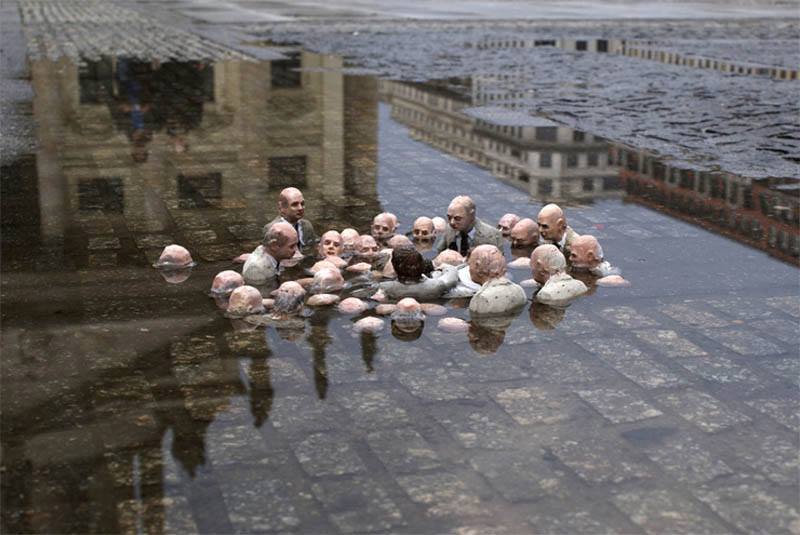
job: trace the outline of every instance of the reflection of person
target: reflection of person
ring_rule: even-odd
[[[479,245],[488,244],[503,248],[503,239],[500,231],[476,217],[476,205],[470,197],[464,196],[457,196],[451,202],[447,211],[449,225],[442,236],[440,236],[435,246],[438,253],[446,249],[458,251],[462,256],[466,256],[469,250]]]
[[[299,247],[305,247],[316,240],[316,236],[313,226],[309,220],[303,218],[305,211],[305,201],[302,193],[298,188],[290,187],[282,190],[279,195],[278,202],[278,207],[279,215],[264,227],[265,235],[271,225],[280,222],[284,222],[290,224],[294,229],[297,234]]]
[[[569,257],[571,244],[578,235],[568,225],[562,209],[557,204],[547,204],[540,211],[537,218],[541,240],[542,243],[553,244],[562,252],[565,257]]]
[[[479,245],[472,252],[469,258],[469,269],[471,281],[482,285],[470,301],[469,308],[471,314],[481,316],[491,316],[508,314],[523,307],[527,301],[524,289],[505,277],[506,269],[506,263],[502,253],[498,248],[492,245]]]
[[[473,317],[470,323],[468,333],[468,338],[470,345],[476,352],[484,354],[491,354],[496,352],[502,344],[507,330],[519,312],[518,308],[515,313],[505,315],[488,317]]]
[[[566,308],[562,307],[554,307],[535,301],[530,306],[529,314],[531,323],[537,328],[541,330],[554,330],[558,324],[562,321],[565,315]]]
[[[297,247],[298,240],[296,230],[287,222],[278,222],[270,225],[264,237],[263,243],[257,247],[244,264],[242,272],[245,281],[249,284],[263,284],[275,279],[278,273],[279,262],[293,257]]]

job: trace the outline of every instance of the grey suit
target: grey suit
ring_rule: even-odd
[[[473,225],[475,231],[474,235],[469,244],[470,250],[476,246],[485,244],[494,245],[502,251],[504,242],[501,231],[477,218],[476,218]],[[441,252],[448,248],[452,242],[456,239],[458,232],[448,225],[444,234],[439,238],[434,246],[437,252]]]
[[[302,248],[307,246],[318,240],[311,222],[303,218],[298,221],[302,234],[302,239],[299,245]],[[280,215],[265,225],[263,229],[263,234],[265,236],[270,226],[278,222],[286,222],[286,220]]]

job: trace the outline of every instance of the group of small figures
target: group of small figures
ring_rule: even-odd
[[[447,217],[417,217],[409,234],[399,234],[397,216],[386,211],[374,217],[369,233],[361,234],[355,229],[329,230],[317,238],[312,223],[305,218],[305,201],[301,190],[286,187],[279,195],[278,216],[264,227],[262,243],[252,252],[240,255],[232,261],[243,265],[241,271],[223,270],[214,279],[209,293],[228,316],[252,325],[279,324],[304,313],[305,307],[336,306],[342,314],[362,314],[371,308],[369,301],[377,302],[374,313],[354,322],[355,332],[377,332],[385,326],[381,316],[390,316],[394,329],[406,332],[420,331],[426,315],[446,315],[449,309],[432,301],[446,299],[469,300],[468,308],[473,321],[513,316],[529,302],[523,287],[532,287],[535,302],[562,308],[589,290],[581,278],[599,286],[625,286],[629,284],[604,257],[602,249],[594,235],[579,235],[569,227],[562,209],[553,203],[543,206],[535,220],[506,213],[494,227],[478,218],[475,202],[465,195],[454,198],[447,209]],[[178,244],[165,247],[155,267],[172,274],[184,272],[194,265],[190,252]],[[443,317],[437,325],[446,332],[467,332],[470,323],[455,317]],[[533,277],[518,284],[506,277],[507,268],[530,269]],[[507,263],[502,249],[508,240],[515,260]]]

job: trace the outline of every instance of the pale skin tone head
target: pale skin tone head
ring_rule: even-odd
[[[556,246],[551,244],[539,245],[532,253],[530,261],[532,270],[533,279],[540,284],[545,284],[550,277],[560,272],[564,272],[566,266],[566,262],[562,253],[558,250]]]
[[[464,196],[458,196],[451,201],[447,211],[447,215],[449,226],[458,232],[468,232],[472,229],[476,215],[475,205],[471,198]]]
[[[289,222],[294,224],[304,216],[305,202],[302,192],[298,188],[289,187],[281,191],[278,201],[278,209],[281,216]]]
[[[339,232],[331,230],[324,233],[320,239],[320,242],[318,247],[319,253],[323,256],[340,256],[343,250],[343,239]]]
[[[539,228],[536,222],[529,218],[525,218],[516,223],[510,232],[511,248],[527,247],[538,243],[539,235]]]
[[[593,235],[582,235],[576,239],[571,246],[570,251],[570,262],[573,268],[578,269],[590,269],[596,267],[603,261],[602,250],[598,241]]]
[[[400,247],[411,246],[413,245],[409,239],[404,235],[396,235],[388,240],[387,245],[392,249],[396,249]]]
[[[483,284],[487,281],[501,277],[506,273],[506,263],[502,253],[498,248],[492,245],[479,245],[470,254],[468,263],[469,267],[470,277],[476,284]]]
[[[434,233],[437,235],[441,234],[445,231],[447,224],[444,218],[437,216],[431,219],[434,226]]]
[[[385,212],[377,215],[373,220],[371,231],[372,236],[377,240],[385,240],[393,235],[396,227],[397,217],[390,213]]]
[[[563,211],[557,204],[548,204],[541,209],[537,218],[541,238],[549,243],[558,243],[566,232],[567,224]]]
[[[434,236],[434,230],[435,232],[433,221],[427,217],[423,216],[416,219],[413,224],[412,233],[416,241],[421,241],[432,240]]]
[[[464,262],[464,258],[456,251],[447,249],[447,250],[441,252],[433,261],[434,266],[438,267],[445,264],[456,266],[460,265]]]
[[[371,257],[377,255],[379,251],[379,247],[373,236],[364,235],[359,237],[355,244],[355,252],[360,256]]]
[[[265,237],[264,245],[267,252],[274,258],[279,261],[292,258],[297,250],[298,240],[297,232],[289,223],[279,222],[271,226]]]
[[[520,221],[520,217],[512,213],[508,213],[501,217],[496,228],[500,230],[504,238],[509,238],[510,233],[515,224]]]

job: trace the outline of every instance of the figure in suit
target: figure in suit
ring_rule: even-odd
[[[547,204],[540,211],[537,218],[541,240],[540,243],[547,244],[553,244],[566,258],[570,258],[570,249],[573,242],[579,235],[572,230],[568,225],[562,209],[557,204]]]
[[[265,226],[263,230],[264,235],[266,235],[270,227],[277,222],[285,222],[289,224],[294,228],[298,235],[298,244],[302,249],[318,240],[311,222],[304,218],[305,202],[302,192],[298,189],[293,187],[289,187],[281,191],[278,200],[278,207],[279,215]]]
[[[492,226],[482,221],[476,217],[476,206],[473,200],[467,196],[458,196],[451,201],[447,213],[449,224],[443,235],[439,237],[435,247],[436,251],[440,252],[449,249],[459,252],[462,256],[466,256],[471,249],[479,245],[493,245],[502,250],[503,240],[501,232]]]

